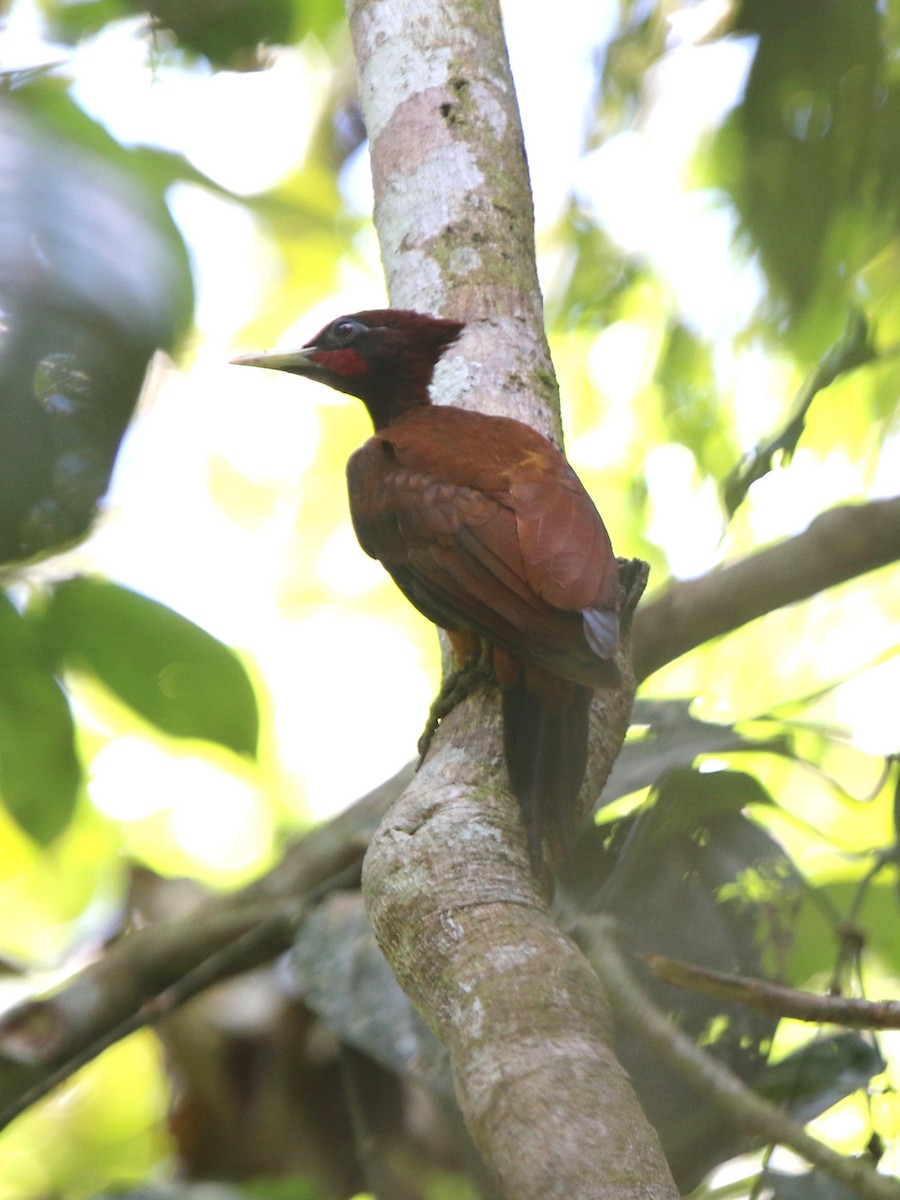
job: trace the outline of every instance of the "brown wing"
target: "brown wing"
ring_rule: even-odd
[[[568,464],[551,446],[552,454],[531,455],[510,470],[509,492],[516,516],[518,537],[528,581],[543,601],[562,610],[577,609],[583,614],[586,639],[600,657],[612,657],[618,642],[619,581],[617,565],[608,534],[589,496]]]
[[[418,409],[371,439],[349,460],[348,477],[353,524],[364,551],[381,561],[413,604],[434,622],[448,629],[469,628],[554,674],[594,687],[609,683],[608,659],[615,648],[617,589],[608,583],[616,565],[601,520],[565,460],[527,426],[448,408]],[[552,452],[545,460],[535,455],[545,447]]]

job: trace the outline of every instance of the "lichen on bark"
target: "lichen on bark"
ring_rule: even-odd
[[[517,806],[509,792],[502,756],[496,688],[475,691],[443,720],[423,768],[383,820],[366,857],[363,892],[376,936],[401,985],[449,1051],[459,1104],[475,1142],[505,1194],[523,1200],[675,1196],[659,1143],[612,1051],[609,1014],[599,981],[582,954],[550,917],[546,895],[531,875]],[[376,222],[391,303],[465,320],[466,336],[435,377],[436,400],[519,418],[559,441],[559,411],[535,265],[532,204],[521,130],[497,2],[433,4],[433,0],[351,0],[348,9],[359,73],[361,102],[370,137]],[[594,717],[591,783],[607,773],[624,734],[632,695],[632,690]]]

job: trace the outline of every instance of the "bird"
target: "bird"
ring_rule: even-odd
[[[241,356],[234,363],[283,371],[315,380],[364,402],[375,433],[351,456],[347,468],[350,515],[361,548],[384,567],[415,609],[448,633],[459,658],[478,646],[485,648],[501,691],[504,755],[511,789],[519,805],[532,872],[541,877],[545,839],[556,862],[571,846],[578,797],[587,767],[589,706],[595,689],[619,689],[623,680],[616,662],[621,598],[617,559],[597,508],[561,451],[538,431],[515,419],[432,402],[430,390],[436,364],[463,333],[465,323],[404,309],[375,309],[339,316],[298,350]]]

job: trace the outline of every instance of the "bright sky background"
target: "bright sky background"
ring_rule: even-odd
[[[279,583],[293,538],[301,472],[313,460],[322,430],[321,407],[338,401],[295,380],[228,366],[241,332],[281,270],[251,218],[236,205],[186,185],[172,194],[172,210],[191,246],[198,286],[197,349],[178,369],[161,365],[141,416],[120,457],[106,520],[64,567],[95,569],[173,606],[252,657],[271,695],[279,789],[285,811],[321,817],[346,805],[409,759],[437,680],[438,658],[432,630],[417,621],[414,633],[342,611],[342,599],[381,594],[382,571],[361,553],[345,525],[315,568],[334,588],[335,604],[327,609],[284,608]],[[639,131],[619,135],[586,155],[582,122],[558,115],[586,113],[594,78],[593,56],[614,24],[618,6],[593,0],[555,0],[553,21],[535,22],[533,0],[510,0],[504,7],[534,186],[539,234],[550,229],[572,189],[623,247],[651,254],[691,323],[710,336],[744,321],[761,295],[762,281],[754,265],[737,266],[730,253],[734,219],[716,194],[683,190],[695,141],[739,99],[753,49],[747,40],[698,43],[721,9],[719,0],[693,6],[692,25],[673,31],[671,51],[653,74],[656,101]],[[324,98],[328,65],[315,46],[278,50],[267,72],[244,74],[151,70],[139,23],[123,23],[77,51],[70,65],[80,102],[124,142],[146,142],[184,151],[204,172],[240,193],[264,189],[296,167]],[[260,779],[139,736],[117,736],[95,759],[91,795],[101,810],[182,847],[186,869],[204,867],[223,877],[258,868],[269,846],[252,813]],[[644,467],[654,507],[652,535],[667,547],[674,573],[689,576],[706,569],[722,555],[718,507],[708,485],[700,485],[687,449],[667,445],[650,453]],[[598,336],[588,359],[598,390],[611,399],[610,423],[629,421],[627,405],[648,350],[641,327],[621,321]],[[748,403],[738,405],[746,446],[775,425],[780,411],[785,366],[746,354],[739,375]],[[340,292],[298,318],[281,343],[298,345],[334,314],[379,303],[384,293],[373,242],[369,269],[346,268]],[[260,525],[233,519],[209,495],[210,464],[224,462],[272,494],[268,519]],[[4,66],[44,60],[31,0],[16,0],[2,52]],[[839,455],[830,472],[809,473],[808,504],[797,512],[797,526],[860,483]],[[767,483],[772,503],[753,506],[759,539],[785,535],[780,487],[795,488],[804,471],[802,452],[789,480],[776,474]],[[363,157],[343,179],[347,206],[369,212],[367,167]],[[576,464],[601,464],[611,440],[569,443]],[[900,475],[897,446],[883,465],[885,493]],[[308,486],[344,489],[337,472]],[[551,253],[541,262],[545,279],[558,267]],[[283,137],[284,112],[291,112],[291,138]],[[217,810],[213,838],[208,814],[213,796]]]

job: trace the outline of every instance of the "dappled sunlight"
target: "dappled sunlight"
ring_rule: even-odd
[[[733,253],[735,218],[722,193],[697,187],[692,176],[697,145],[712,132],[741,97],[754,50],[753,39],[727,38],[705,45],[693,45],[683,36],[650,72],[647,106],[639,126],[610,136],[580,160],[574,175],[575,195],[626,252],[650,259],[676,295],[683,318],[705,333],[728,335],[758,303],[764,291],[764,281],[756,263],[738,261]]]
[[[207,64],[179,61],[174,68],[147,56],[147,19],[139,16],[127,22],[118,22],[77,48],[72,66],[76,79],[76,94],[83,107],[102,121],[125,144],[176,146],[203,172],[229,190],[249,195],[272,187],[304,161],[310,135],[327,91],[331,64],[312,40],[295,48],[279,47],[272,50],[266,72],[213,72]],[[283,126],[270,116],[280,111],[291,111],[291,136],[286,138]]]
[[[103,1191],[110,1178],[136,1185],[157,1167],[170,1148],[165,1119],[169,1095],[159,1048],[151,1033],[140,1033],[110,1048],[51,1098],[22,1116],[11,1128],[4,1131],[0,1199],[11,1200],[44,1195]],[[116,1104],[108,1103],[111,1091],[116,1097]],[[122,1078],[128,1079],[128,1088],[120,1087]]]
[[[237,337],[266,304],[268,294],[279,286],[284,277],[283,263],[259,221],[235,200],[197,185],[179,183],[170,188],[167,199],[172,216],[190,247],[196,294],[194,319],[198,331],[208,339],[198,344],[197,353],[211,363],[215,357],[221,367],[226,339]],[[232,302],[223,307],[223,293],[233,297]],[[235,277],[241,278],[241,287],[234,288]]]
[[[503,0],[502,9],[510,62],[516,84],[528,160],[541,164],[541,170],[531,172],[537,229],[554,225],[569,198],[572,175],[583,152],[585,131],[580,120],[548,119],[546,78],[553,79],[553,113],[583,113],[589,104],[595,83],[597,46],[613,33],[618,15],[616,4],[586,4],[581,0],[556,0],[552,20],[536,21],[532,0]],[[533,78],[532,66],[538,56],[542,70]]]
[[[215,871],[220,877],[232,880],[258,872],[261,866],[271,861],[272,831],[260,817],[259,799],[254,788],[202,759],[184,761],[178,772],[171,772],[170,784],[174,801],[171,822],[172,835],[177,844],[201,869]]]
[[[686,447],[676,444],[652,447],[644,461],[644,474],[650,499],[650,520],[647,526],[647,535],[666,549],[669,569],[675,578],[691,578],[711,569],[718,561],[722,534],[722,518],[714,481],[699,475],[694,456]]]
[[[216,762],[210,754],[174,753],[137,736],[114,737],[93,758],[87,790],[98,811],[123,825],[123,840],[149,865],[161,871],[184,871],[223,883],[233,883],[259,872],[270,860],[273,848],[271,818],[261,804],[258,786],[249,778],[236,773],[231,763]]]
[[[299,784],[305,813],[318,820],[339,810],[390,775],[415,754],[415,746],[436,687],[437,643],[431,627],[413,614],[412,621],[419,623],[421,636],[415,641],[407,632],[402,608],[395,617],[393,595],[385,602],[368,605],[366,616],[333,605],[318,609],[306,619],[285,623],[278,638],[260,653],[260,664],[274,696],[275,736],[284,770]],[[435,646],[434,658],[428,662],[426,644]],[[378,620],[380,608],[392,613],[386,620]]]
[[[864,467],[851,461],[842,449],[835,449],[822,459],[801,446],[792,460],[790,470],[776,469],[754,484],[747,510],[747,521],[755,543],[763,544],[801,532],[820,513],[843,502],[861,499],[867,491]]]
[[[659,345],[660,333],[650,322],[640,323],[636,321],[616,321],[597,335],[589,351],[587,364],[591,379],[600,394],[607,397],[614,411],[629,410],[638,395],[649,383]],[[618,445],[620,456],[623,447],[612,437],[611,445]],[[627,421],[629,417],[623,416],[621,421]]]
[[[384,571],[380,564],[360,553],[360,548],[350,523],[346,522],[337,527],[326,542],[316,564],[316,573],[320,582],[334,594],[346,597],[355,597],[384,586]]]
[[[869,754],[888,755],[896,752],[897,738],[897,721],[893,699],[900,694],[900,614],[888,620],[881,609],[869,603],[864,617],[871,630],[869,641],[875,643],[876,654],[888,647],[893,653],[891,658],[843,682],[827,700],[834,720],[840,728],[848,730],[856,745]]]
[[[359,550],[346,519],[342,462],[366,433],[364,416],[343,400],[292,378],[228,367],[229,354],[251,348],[240,332],[272,290],[287,286],[296,267],[278,255],[259,220],[210,192],[181,185],[172,194],[173,211],[192,245],[199,286],[198,320],[207,339],[184,375],[168,372],[124,448],[106,520],[88,547],[95,567],[174,606],[249,655],[264,675],[276,724],[274,739],[285,766],[283,803],[301,820],[335,811],[391,773],[411,755],[436,681],[438,652],[432,631],[390,591],[378,567]],[[619,551],[633,554],[630,525],[641,520],[640,536],[657,545],[675,576],[692,577],[738,550],[797,531],[837,497],[864,494],[865,475],[838,450],[823,456],[802,446],[789,471],[777,470],[755,485],[745,509],[725,534],[713,480],[699,471],[691,449],[665,440],[664,418],[654,378],[669,304],[675,299],[682,317],[719,340],[712,353],[724,407],[744,448],[778,425],[794,381],[792,364],[752,341],[735,351],[729,339],[760,300],[762,282],[757,264],[733,256],[734,216],[714,189],[689,190],[696,147],[741,95],[751,48],[739,40],[694,47],[682,28],[655,73],[643,121],[583,155],[575,175],[577,199],[626,250],[653,262],[664,283],[630,290],[619,316],[593,337],[560,338],[557,348],[561,378],[573,380],[571,457],[586,472]],[[320,106],[326,73],[316,45],[277,54],[272,72],[243,76],[162,70],[151,78],[140,39],[121,31],[83,54],[91,69],[89,104],[112,123],[103,89],[118,88],[115,131],[126,140],[148,139],[180,147],[214,177],[245,194],[285,178],[301,161]],[[703,711],[718,717],[752,714],[852,667],[858,659],[861,615],[872,654],[888,635],[889,618],[828,603],[810,611],[777,615],[658,673],[652,686],[662,694],[701,694]],[[266,348],[298,346],[333,315],[381,300],[370,292],[377,273],[348,257],[302,312],[281,305],[254,328],[272,330]],[[569,145],[538,124],[524,66],[521,75],[527,139],[537,162],[550,150],[579,159],[579,137]],[[538,220],[552,223],[566,192],[566,172],[543,170]],[[861,708],[835,694],[835,713],[855,712],[857,733],[884,712],[883,702]],[[188,798],[173,839],[194,854],[196,804]],[[523,6],[509,5],[514,63],[528,38]],[[811,619],[822,634],[822,653],[811,662],[803,635]],[[292,113],[291,153],[271,114],[287,106]],[[231,137],[215,145],[223,115],[243,107],[257,116],[226,123]],[[646,509],[630,509],[624,478],[646,489]],[[357,245],[372,251],[371,231],[357,233]],[[703,90],[684,86],[691,74],[703,74]],[[225,860],[234,852],[231,834],[222,833]],[[135,748],[130,770],[142,773],[141,752]],[[549,256],[556,253],[552,235],[543,230]],[[240,803],[229,828],[241,829]],[[590,71],[570,85],[590,85]],[[713,662],[718,685],[708,686]]]
[[[741,449],[748,452],[774,430],[786,415],[786,407],[800,382],[795,365],[766,345],[755,343],[728,357],[726,380],[731,398],[730,413]]]
[[[110,511],[86,547],[95,568],[177,608],[231,644],[247,645],[272,614],[275,598],[271,580],[278,571],[293,535],[300,472],[313,460],[319,440],[315,409],[262,382],[251,398],[239,385],[250,373],[205,359],[186,375],[170,372],[138,419],[122,450],[108,503]],[[231,474],[220,469],[219,459],[232,464]]]

